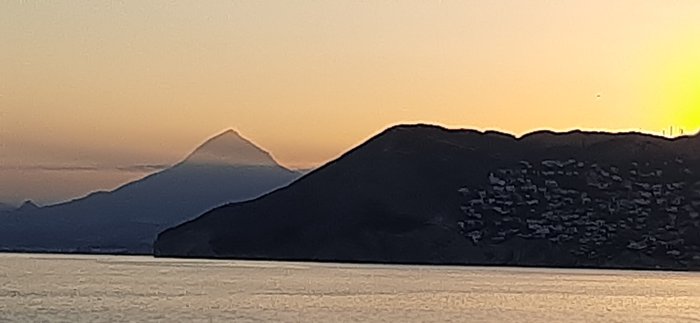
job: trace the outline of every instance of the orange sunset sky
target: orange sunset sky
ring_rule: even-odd
[[[273,154],[280,163],[291,168],[317,166],[337,156],[390,125],[407,122],[427,122],[462,128],[495,129],[520,135],[535,129],[567,130],[577,128],[658,133],[671,126],[693,133],[700,129],[700,1],[589,0],[581,1],[108,1],[0,1],[0,202],[18,203],[26,198],[49,204],[100,189],[111,189],[126,181],[144,176],[146,171],[115,169],[134,165],[175,163],[208,137],[232,127]]]

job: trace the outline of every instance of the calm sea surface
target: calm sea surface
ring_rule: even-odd
[[[696,322],[700,321],[700,274],[657,272],[501,268],[360,265],[270,262],[184,260],[158,259],[144,257],[0,254],[0,321],[66,322],[179,321],[225,321],[346,322],[361,321],[394,322],[428,321],[441,322]]]

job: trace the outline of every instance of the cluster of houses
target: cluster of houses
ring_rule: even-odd
[[[695,173],[685,166],[682,159],[660,162],[631,162],[625,165],[607,165],[571,159],[562,160],[522,161],[510,168],[497,169],[489,174],[487,184],[482,187],[464,187],[459,190],[463,197],[461,209],[465,217],[458,223],[465,237],[477,245],[498,244],[516,237],[528,240],[545,239],[579,257],[601,257],[601,250],[629,251],[681,260],[700,261],[700,182],[694,181]]]

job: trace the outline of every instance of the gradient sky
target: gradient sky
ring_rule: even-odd
[[[226,128],[234,128],[272,153],[278,161],[289,167],[309,167],[324,163],[390,125],[405,122],[429,122],[448,126],[500,130],[520,134],[536,129],[566,130],[575,128],[656,132],[673,125],[694,133],[700,126],[700,1],[646,1],[640,0],[590,1],[100,1],[0,1],[0,200],[14,203],[30,198],[45,204],[77,196],[96,189],[108,189],[145,174],[149,170],[131,166],[173,164],[201,142]]]

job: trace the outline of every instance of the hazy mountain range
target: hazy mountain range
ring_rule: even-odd
[[[700,138],[696,136],[671,139],[635,133],[616,134],[574,131],[566,133],[538,132],[518,138],[503,133],[454,130],[425,125],[392,127],[334,161],[310,173],[291,185],[254,200],[223,206],[160,234],[155,245],[155,255],[165,256],[399,263],[693,269],[700,269]]]
[[[288,184],[299,177],[300,173],[281,167],[269,154],[242,137],[231,129],[207,141],[190,154],[185,160],[171,167],[108,192],[97,192],[69,202],[40,208],[32,204],[26,204],[16,210],[0,213],[0,250],[131,253],[151,253],[152,245],[157,233],[169,227],[193,218],[207,210],[227,203],[251,199]]]

